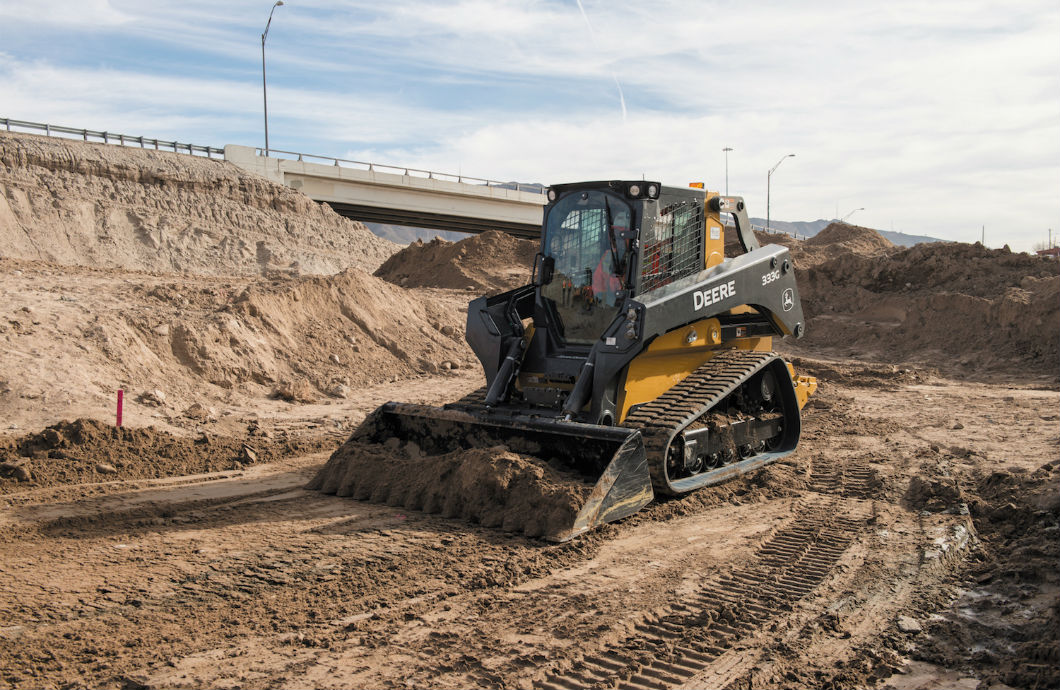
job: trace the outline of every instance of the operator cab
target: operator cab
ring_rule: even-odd
[[[630,300],[643,301],[644,295],[704,269],[703,241],[704,192],[668,187],[649,181],[604,181],[551,186],[548,190],[540,252],[535,261],[532,293],[525,295],[534,327],[520,362],[517,391],[531,405],[556,409],[564,405],[586,365],[592,367],[592,351],[621,330],[622,343],[634,342],[622,325],[629,319]],[[613,409],[616,390],[600,397],[611,401],[606,408]]]
[[[663,187],[655,181],[612,181],[557,185],[549,187],[539,265],[539,299],[534,321],[536,328],[550,331],[553,348],[583,350],[601,337],[620,312],[626,298],[653,290],[704,268],[703,225],[703,192]]]
[[[660,185],[654,182],[593,182],[552,186],[548,192],[549,201],[545,209],[544,234],[542,240],[539,315],[534,324],[539,328],[547,328],[554,336],[554,345],[563,348],[584,349],[594,343],[616,318],[627,296],[632,294],[637,270],[635,258],[636,240],[644,215],[643,201],[658,197]]]

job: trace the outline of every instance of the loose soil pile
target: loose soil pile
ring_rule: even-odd
[[[463,340],[464,299],[425,299],[354,268],[334,276],[258,278],[173,277],[0,259],[0,380],[0,413],[10,426],[34,415],[51,423],[67,417],[113,415],[115,388],[125,388],[130,424],[151,425],[166,417],[182,425],[187,407],[198,403],[223,415],[232,405],[258,406],[269,395],[302,403],[349,399],[366,386],[469,367],[473,356]],[[144,397],[156,389],[164,395]]]
[[[7,439],[0,444],[0,494],[36,487],[180,476],[235,469],[263,462],[270,462],[293,453],[309,453],[319,451],[323,441],[271,441],[258,437],[243,440],[204,434],[196,439],[181,438],[154,428],[117,428],[87,418],[53,425],[38,433]]]
[[[806,337],[798,344],[799,350],[823,352],[893,363],[909,362],[936,366],[947,373],[970,375],[996,371],[1057,379],[1056,363],[1060,357],[1060,278],[1056,262],[1003,249],[991,250],[978,245],[950,243],[919,245],[895,252],[879,246],[866,255],[861,250],[846,252],[797,273],[803,305],[808,320]]]
[[[384,379],[394,379],[442,371],[442,364],[463,353],[462,331],[456,331],[455,314],[354,268],[333,276],[253,284],[239,294],[218,304],[213,314],[194,324],[172,322],[167,345],[181,364],[210,383],[226,388],[250,381],[270,385],[303,378],[319,393],[343,397],[337,386],[357,387]],[[164,303],[175,296],[164,289],[155,289],[146,294]]]
[[[426,243],[418,240],[393,255],[376,271],[375,275],[402,287],[430,287],[464,289],[480,291],[501,291],[518,287],[528,283],[538,243],[519,239],[498,231],[489,231],[454,243],[438,238]]]
[[[874,230],[870,228],[842,223],[831,223],[815,235],[800,243],[804,250],[819,247],[827,247],[833,252],[841,248],[860,254],[874,254],[894,249],[895,245]]]
[[[873,229],[844,223],[831,223],[814,236],[804,240],[799,240],[785,233],[768,233],[755,231],[755,235],[761,245],[778,244],[788,247],[791,252],[792,260],[797,269],[804,270],[843,255],[854,254],[865,256],[876,256],[892,253],[900,249]],[[734,256],[740,252],[735,237],[731,239],[727,236],[726,251],[728,255]],[[735,236],[734,232],[728,234]]]
[[[226,162],[181,154],[133,149],[23,134],[0,133],[0,256],[78,265],[225,276],[263,274],[270,272],[330,274],[355,266],[372,272],[397,246],[372,234],[363,224],[348,220],[300,193],[244,171]]]
[[[569,532],[592,487],[579,477],[559,470],[537,458],[515,453],[503,446],[459,450],[441,455],[425,455],[412,441],[402,446],[397,438],[382,444],[365,444],[356,434],[335,452],[307,488],[331,494],[464,519],[484,526],[525,533],[529,536],[554,536]]]

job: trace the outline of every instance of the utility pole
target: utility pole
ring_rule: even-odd
[[[735,150],[730,147],[726,147],[722,149],[725,154],[725,194],[727,197],[729,193],[728,178],[728,152]]]
[[[267,104],[266,73],[265,52],[265,44],[274,10],[284,4],[283,0],[277,0],[270,11],[270,14],[264,31],[261,36],[262,50],[263,97],[264,113],[265,151],[265,156],[268,157],[269,151]]]
[[[770,208],[771,182],[771,177],[773,173],[787,157],[793,157],[796,155],[792,153],[793,154],[788,154],[782,157],[778,163],[770,169],[767,175],[767,222],[766,231],[770,232],[771,223]]]

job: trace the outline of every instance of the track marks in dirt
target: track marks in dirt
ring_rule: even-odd
[[[807,489],[812,493],[802,501],[794,520],[763,543],[747,564],[700,586],[698,591],[634,627],[634,633],[620,642],[588,655],[563,670],[557,669],[534,683],[535,690],[558,690],[571,687],[616,687],[631,690],[660,690],[692,683],[705,687],[724,687],[741,677],[750,655],[730,653],[746,639],[767,628],[775,629],[797,602],[814,592],[827,578],[876,512],[870,500],[881,484],[867,457],[845,461],[819,456],[814,460]],[[813,498],[823,494],[825,501]]]
[[[68,554],[66,567],[53,569],[46,583],[35,580],[34,555],[4,563],[18,604],[5,611],[17,626],[18,644],[0,644],[0,666],[17,671],[7,681],[17,684],[48,678],[57,684],[84,683],[98,686],[150,682],[164,686],[249,680],[217,667],[217,654],[239,654],[248,648],[271,673],[258,680],[281,678],[321,651],[336,648],[362,650],[388,646],[391,633],[430,610],[446,609],[445,600],[461,593],[502,589],[583,560],[593,551],[593,540],[550,548],[546,556],[539,544],[450,521],[406,515],[393,509],[287,490],[221,497],[192,504],[178,501],[144,507],[156,517],[118,511],[103,516],[96,530],[47,525],[52,537],[43,543],[52,559]],[[148,569],[150,554],[161,555],[162,563]],[[194,621],[195,635],[186,635],[188,621]]]
[[[813,460],[808,487],[810,491],[844,497],[870,498],[880,486],[880,480],[876,471],[871,467],[869,458],[856,458],[846,463],[840,464],[836,459],[821,456]]]
[[[792,609],[792,604],[815,589],[829,574],[865,522],[865,517],[837,516],[838,503],[834,502],[801,510],[793,523],[778,532],[759,548],[750,563],[705,584],[695,593],[669,608],[668,612],[635,626],[635,634],[620,644],[610,646],[602,652],[584,658],[567,671],[552,674],[534,684],[540,690],[588,686],[618,687],[638,690],[668,688],[711,673],[713,665],[741,640]]]

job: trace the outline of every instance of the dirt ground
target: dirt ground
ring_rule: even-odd
[[[230,254],[215,271],[192,270],[210,259],[200,244],[171,244],[163,264],[112,242],[113,261],[76,261],[76,250],[43,257],[0,243],[0,687],[336,687],[700,688],[709,687],[1047,688],[1060,686],[1060,388],[1057,375],[1060,278],[1055,264],[966,244],[900,250],[854,227],[832,229],[814,244],[791,243],[807,315],[808,338],[779,346],[800,371],[819,377],[820,389],[803,412],[803,436],[797,453],[750,476],[668,501],[559,545],[473,520],[307,490],[306,486],[369,413],[388,400],[433,404],[455,400],[482,386],[483,378],[462,335],[467,300],[519,278],[524,247],[502,238],[411,246],[378,277],[369,274],[394,248],[363,235],[351,238],[352,263],[322,239],[281,245],[304,269],[280,271]],[[41,237],[78,218],[20,203],[55,189],[70,208],[96,194],[113,167],[64,167],[52,176],[16,157],[0,178],[11,214],[0,211],[0,231],[14,213],[26,237]],[[289,190],[245,187],[247,210],[229,192],[214,207],[203,189],[194,187],[196,214],[237,235],[276,198],[298,210]],[[504,467],[516,480],[535,469],[522,457],[502,449],[445,460],[454,468]],[[366,461],[389,464],[387,492],[431,481],[404,468],[410,449],[382,446]],[[185,179],[168,157],[169,174],[125,175],[160,200],[159,180]],[[125,390],[125,424],[114,428],[116,389]],[[484,262],[473,272],[447,272],[470,255]],[[306,276],[310,254],[324,267]]]
[[[332,449],[224,471],[166,478],[89,481],[8,492],[0,514],[4,627],[0,628],[3,682],[11,686],[202,687],[557,687],[630,683],[632,687],[866,687],[1048,687],[1056,685],[1058,480],[1057,392],[1027,387],[958,382],[915,371],[896,376],[885,366],[807,361],[799,365],[822,378],[822,389],[806,413],[803,446],[791,459],[736,482],[663,503],[567,544],[555,545],[453,519],[306,491],[303,487]],[[435,379],[434,402],[460,396],[472,380]]]

